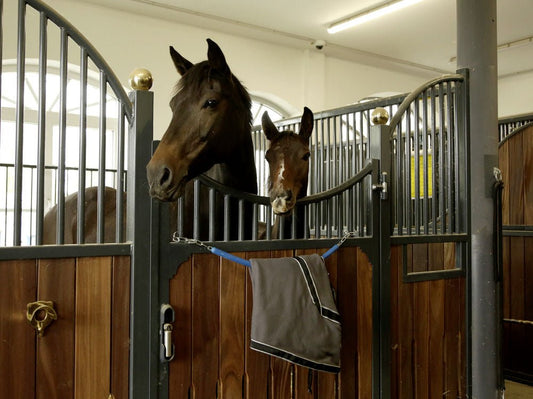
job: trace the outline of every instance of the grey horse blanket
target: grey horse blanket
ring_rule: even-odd
[[[341,325],[324,261],[318,254],[304,255],[293,258],[251,259],[250,273],[253,291],[253,303],[251,327],[251,348],[315,370],[337,373],[340,369]]]

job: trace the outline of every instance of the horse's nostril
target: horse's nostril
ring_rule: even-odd
[[[160,186],[164,186],[166,182],[167,184],[170,182],[171,178],[171,172],[169,168],[165,167],[164,169],[163,167],[163,171],[161,175],[160,182]]]
[[[292,196],[292,191],[288,191],[286,196],[286,200],[289,201],[291,200],[293,195]]]

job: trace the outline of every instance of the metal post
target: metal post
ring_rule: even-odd
[[[497,147],[498,135],[497,102],[496,0],[485,0],[482,5],[476,0],[457,0],[457,67],[470,69],[470,142],[477,144],[470,147],[470,202],[476,206],[471,208],[471,265],[468,270],[467,321],[467,331],[471,332],[467,345],[467,368],[469,398],[489,399],[498,397],[497,376],[497,354],[496,285],[494,280],[493,259],[493,202],[491,194],[493,179],[493,167],[498,166]]]
[[[379,243],[373,251],[374,255],[372,261],[372,306],[373,312],[372,375],[372,398],[377,399],[387,399],[391,397],[391,358],[390,339],[391,323],[391,285],[390,262],[391,210],[390,196],[387,189],[390,183],[391,169],[391,163],[390,126],[380,125],[370,126],[370,158],[380,160],[379,176],[380,182],[371,188],[375,191],[380,191],[373,194],[373,227],[372,236],[379,239]]]
[[[158,294],[152,287],[154,283],[152,276],[150,226],[151,202],[148,185],[145,173],[145,167],[150,158],[153,132],[153,93],[148,91],[136,91],[129,94],[133,105],[134,120],[129,130],[127,186],[127,239],[132,242],[131,271],[130,348],[130,381],[129,394],[131,399],[139,399],[156,398],[155,391],[157,387],[156,374],[153,370],[154,363],[157,371],[158,354],[151,353],[151,307]]]

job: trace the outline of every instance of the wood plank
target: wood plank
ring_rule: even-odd
[[[76,286],[75,354],[75,399],[98,398],[107,398],[110,392],[111,332],[111,309],[112,257],[99,257],[97,258],[78,258],[77,263]]]
[[[257,351],[250,349],[250,343],[251,323],[253,302],[252,283],[249,273],[246,273],[246,337],[245,342],[246,346],[245,359],[245,399],[264,398],[267,392],[272,392],[271,386],[269,386],[270,368],[270,360],[269,356]],[[257,251],[259,252],[247,253],[247,258],[271,258],[271,251]]]
[[[358,382],[357,376],[358,374],[357,331],[357,273],[358,265],[357,248],[353,247],[345,247],[339,249],[337,269],[337,303],[339,312],[341,317],[342,333],[341,368],[339,392],[341,398],[357,398]]]
[[[391,347],[391,398],[399,398],[400,359],[399,352],[400,345],[399,340],[399,326],[400,322],[399,315],[399,286],[401,279],[400,271],[402,266],[402,246],[391,246],[391,253],[390,266],[391,272]]]
[[[314,387],[315,397],[336,399],[338,396],[338,374],[327,373],[323,372],[314,372],[314,381],[316,381],[318,386]],[[330,279],[331,285],[336,295],[338,288],[338,261],[340,253],[337,251],[328,257],[325,262]],[[309,250],[308,253],[316,253],[316,250]],[[338,304],[338,299],[336,299],[336,304]]]
[[[270,357],[270,368],[272,376],[272,390],[273,398],[293,398],[295,395],[295,369],[293,365],[286,361],[275,357]],[[272,251],[271,254],[273,258],[284,257],[293,257],[293,250],[279,250],[277,251]]]
[[[58,317],[46,330],[45,334],[37,340],[36,389],[36,397],[44,399],[53,398],[68,398],[74,396],[74,339],[75,317],[75,282],[76,260],[71,258],[63,259],[43,259],[38,261],[38,300],[53,301]]]
[[[3,398],[33,398],[35,393],[35,348],[36,332],[28,323],[26,317],[26,305],[36,300],[36,264],[34,260],[0,261],[0,312],[0,384]]]
[[[523,166],[524,172],[523,174],[524,178],[523,182],[524,188],[524,224],[529,226],[533,225],[533,126],[532,126],[523,131]]]
[[[193,309],[192,331],[193,353],[192,382],[196,398],[206,398],[215,397],[219,382],[219,335],[220,331],[219,308],[219,265],[220,259],[217,255],[205,254],[194,254],[192,261],[192,281],[193,289],[192,293]]]
[[[445,284],[443,280],[428,281],[430,298],[429,299],[429,316],[428,320],[429,326],[428,371],[429,391],[429,398],[436,398],[441,397],[444,390],[444,350],[443,339],[445,319],[444,313],[445,307]],[[443,267],[443,262],[440,266]]]
[[[460,359],[458,355],[460,352],[459,342],[460,320],[460,312],[457,311],[463,305],[459,294],[460,290],[460,279],[449,279],[445,281],[445,291],[444,295],[445,299],[445,322],[444,345],[444,360],[445,364],[444,385],[444,392],[446,392],[446,398],[454,398],[459,397],[459,391],[460,389],[457,375],[460,365]]]
[[[192,298],[192,258],[190,258],[179,266],[176,275],[169,281],[169,300],[175,311],[175,320],[173,334],[173,342],[175,350],[175,357],[169,364],[169,398],[188,398],[192,383]]]
[[[429,355],[428,351],[429,333],[429,282],[424,281],[412,284],[414,299],[414,320],[417,320],[414,324],[414,363],[415,383],[415,398],[420,399],[424,399],[429,397]]]
[[[520,225],[524,223],[524,185],[523,150],[522,134],[519,134],[512,137],[509,141],[509,176],[508,180],[509,190],[509,225]]]
[[[511,294],[510,287],[510,278],[511,274],[510,263],[510,237],[503,237],[502,243],[503,249],[502,253],[503,273],[503,318],[510,318],[510,298]]]
[[[444,270],[444,243],[429,243],[428,246],[428,271]]]
[[[357,344],[358,360],[359,358],[358,369],[358,379],[359,383],[358,390],[359,398],[370,398],[372,395],[372,266],[366,254],[359,248],[357,250],[357,335],[358,339]]]
[[[505,141],[503,145],[499,147],[499,167],[502,172],[502,178],[505,184],[504,185],[502,195],[502,219],[503,225],[509,225],[509,195],[510,191],[509,182],[509,141]]]
[[[413,267],[412,268],[413,272],[423,272],[428,270],[428,243],[422,243],[420,244],[412,244]]]
[[[524,237],[511,237],[510,242],[511,267],[510,286],[510,290],[511,294],[510,299],[510,316],[512,319],[523,320],[525,317],[525,270],[524,247]],[[512,355],[510,360],[511,367],[515,370],[522,370],[530,360],[523,357],[523,351],[527,344],[527,339],[525,335],[525,330],[524,326],[513,323],[510,327],[510,332],[512,337],[509,348]]]
[[[415,394],[414,385],[414,349],[413,345],[414,335],[414,323],[413,292],[412,285],[402,281],[402,270],[398,267],[399,292],[398,292],[399,326],[398,330],[399,342],[399,380],[398,384],[399,398],[404,399],[413,399]],[[407,268],[412,270],[412,257],[407,257]],[[411,248],[408,244],[407,249]]]
[[[130,306],[130,256],[117,256],[113,258],[112,280],[111,337],[111,391],[115,399],[128,399],[129,371],[129,338]]]
[[[245,326],[246,268],[240,264],[221,258],[220,267],[220,379],[223,398],[243,398],[243,386],[245,354]],[[235,253],[236,256],[245,257],[245,253]]]

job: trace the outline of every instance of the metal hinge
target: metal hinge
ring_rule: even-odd
[[[388,197],[388,189],[387,176],[387,172],[382,172],[381,174],[380,183],[372,185],[372,189],[375,190],[379,190],[380,192],[380,199],[385,201]]]

